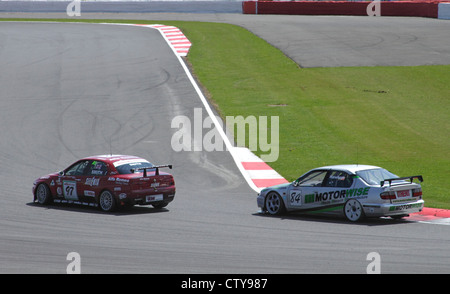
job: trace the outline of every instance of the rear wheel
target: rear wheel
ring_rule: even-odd
[[[112,193],[106,190],[101,193],[99,199],[99,205],[101,209],[102,210],[106,212],[110,212],[115,210],[116,206],[116,202],[114,197]]]
[[[51,202],[52,198],[50,190],[46,184],[39,184],[37,188],[36,189],[36,198],[39,204],[48,204]]]
[[[390,216],[392,219],[399,220],[405,217],[407,217],[410,215],[408,214],[404,214],[402,215],[394,215]]]
[[[350,199],[345,203],[344,208],[344,214],[346,218],[350,221],[355,222],[360,220],[363,218],[364,214],[362,206],[358,200],[354,199]]]
[[[268,213],[272,215],[279,215],[284,213],[285,212],[285,208],[284,203],[281,197],[278,193],[274,192],[270,192],[266,197],[265,200],[265,206]]]
[[[152,206],[156,209],[161,209],[167,206],[169,204],[167,203],[160,203],[156,204],[152,204]]]

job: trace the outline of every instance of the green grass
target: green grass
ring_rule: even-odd
[[[188,58],[193,67],[193,72],[205,88],[222,116],[279,116],[280,151],[278,160],[269,164],[288,180],[292,180],[309,169],[323,165],[353,163],[380,165],[401,176],[422,174],[424,178],[423,187],[426,206],[450,209],[450,203],[447,193],[450,189],[448,178],[450,174],[450,102],[450,66],[378,67],[301,68],[280,51],[241,27],[229,24],[164,21],[119,21],[139,23],[161,23],[178,26],[193,43]]]

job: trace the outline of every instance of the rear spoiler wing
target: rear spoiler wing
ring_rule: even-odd
[[[411,184],[412,183],[414,178],[416,178],[420,181],[418,182],[423,182],[423,178],[422,175],[416,175],[418,176],[402,177],[398,178],[386,179],[380,182],[380,185],[383,186],[385,182],[389,182],[389,186],[393,185],[392,184],[392,181],[403,180],[410,180]]]
[[[139,168],[135,170],[143,170],[143,176],[146,177],[147,177],[147,170],[150,169],[155,169],[155,175],[159,175],[159,168],[163,168],[168,167],[170,169],[172,169],[172,165],[171,164],[167,165],[157,165],[149,167]]]

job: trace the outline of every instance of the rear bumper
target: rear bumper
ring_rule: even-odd
[[[389,203],[383,204],[363,204],[364,214],[369,217],[390,216],[401,215],[405,215],[422,211],[424,204],[424,200],[421,199],[413,202],[400,203],[394,204]]]
[[[149,193],[142,193],[136,194],[136,193],[129,195],[122,193],[118,195],[118,199],[120,203],[131,205],[158,205],[167,204],[173,201],[175,196],[175,188],[171,189],[167,189],[160,191]]]
[[[149,200],[146,198],[134,198],[136,199],[129,198],[120,200],[122,204],[135,205],[156,205],[167,204],[173,201],[175,195],[173,194],[169,194],[167,195],[163,195],[163,198],[160,200],[157,199],[153,200]]]

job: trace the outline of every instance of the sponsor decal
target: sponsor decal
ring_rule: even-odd
[[[327,191],[328,192],[309,194],[305,195],[305,203],[324,202],[331,202],[344,200],[350,197],[358,197],[363,198],[367,197],[368,193],[369,193],[370,187],[364,188],[359,188],[343,190]]]
[[[129,179],[116,178],[116,183],[123,183],[128,184],[129,183]]]
[[[94,175],[103,175],[103,171],[99,170],[91,170],[91,174]]]
[[[94,191],[86,190],[84,192],[84,196],[91,197],[95,197],[95,193]]]
[[[415,203],[413,204],[407,204],[403,205],[391,206],[389,209],[389,211],[395,211],[406,210],[414,208],[418,208],[422,207],[423,204],[421,203]]]
[[[99,182],[100,179],[98,178],[92,177],[94,178],[86,178],[85,185],[92,186],[98,186]]]
[[[397,197],[410,197],[410,190],[403,190],[401,191],[397,191]]]
[[[146,202],[161,201],[163,200],[163,194],[158,194],[154,195],[148,195],[144,198],[146,198]]]

